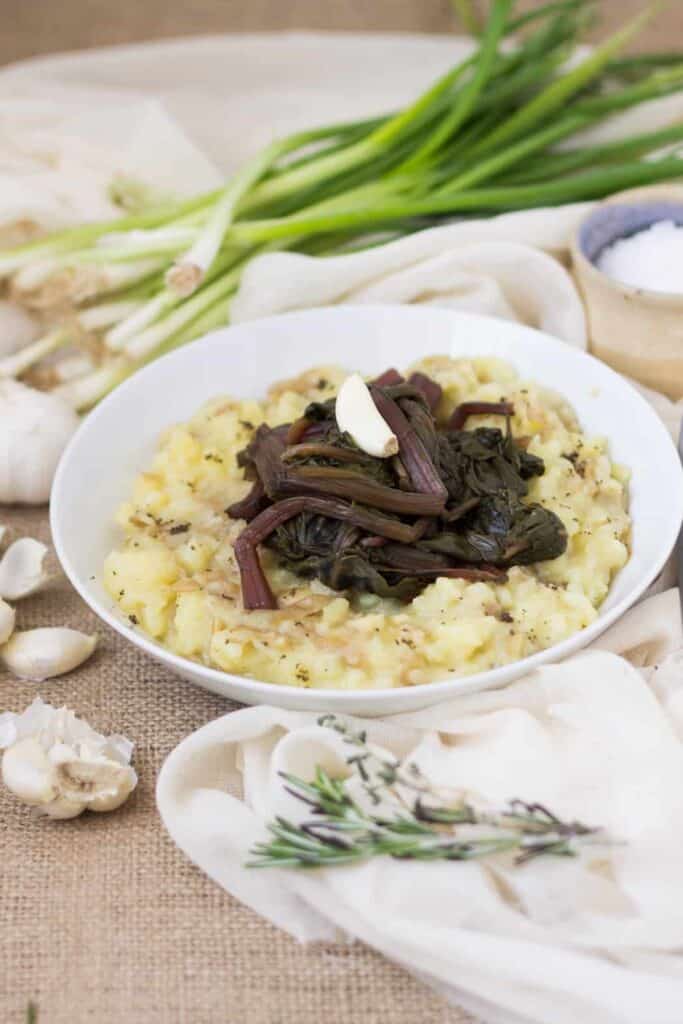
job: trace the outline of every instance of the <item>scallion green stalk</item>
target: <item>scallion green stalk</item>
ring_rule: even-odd
[[[651,19],[662,4],[655,1],[589,55],[578,65],[557,79],[539,94],[522,107],[511,117],[503,122],[487,139],[475,146],[471,156],[479,156],[494,150],[518,137],[524,132],[564,107],[566,103],[598,75],[609,61],[625,47]]]
[[[473,69],[470,79],[457,94],[452,108],[409,159],[401,165],[401,170],[410,170],[425,164],[461,127],[470,115],[493,69],[511,5],[511,0],[493,0],[492,10]]]
[[[0,254],[0,277],[8,278],[12,293],[35,307],[67,309],[66,317],[8,367],[15,374],[31,371],[67,337],[77,351],[84,330],[93,335],[87,350],[103,362],[93,371],[91,359],[73,357],[63,378],[80,373],[57,389],[77,408],[85,409],[145,362],[225,322],[244,267],[256,254],[284,248],[319,255],[359,250],[453,217],[487,216],[504,211],[597,198],[634,185],[683,178],[683,157],[658,152],[683,140],[683,124],[601,145],[566,149],[577,133],[641,102],[683,89],[683,55],[621,57],[622,49],[661,4],[654,3],[580,63],[563,68],[594,5],[588,0],[555,0],[518,17],[510,17],[511,0],[494,0],[478,48],[406,107],[391,114],[299,132],[264,149],[218,191],[103,223],[81,226]],[[502,37],[534,25],[521,41]]]

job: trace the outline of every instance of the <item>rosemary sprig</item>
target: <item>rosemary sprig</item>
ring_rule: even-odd
[[[499,811],[478,811],[460,795],[446,795],[430,786],[415,763],[386,759],[367,745],[365,732],[353,732],[339,718],[326,714],[317,723],[339,732],[352,749],[347,760],[349,774],[345,779],[333,778],[319,765],[311,782],[286,773],[280,773],[287,792],[310,808],[311,819],[296,824],[280,816],[267,826],[272,838],[254,846],[248,867],[319,867],[356,863],[381,855],[414,860],[471,860],[513,852],[515,864],[522,864],[543,855],[574,856],[581,842],[605,842],[596,838],[601,831],[576,821],[565,822],[541,804],[514,799]],[[349,790],[350,780],[358,787],[359,799],[354,799]]]

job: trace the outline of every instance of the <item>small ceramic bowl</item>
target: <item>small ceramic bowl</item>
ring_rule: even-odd
[[[587,309],[591,352],[616,370],[675,399],[683,398],[683,295],[638,288],[611,278],[597,268],[596,262],[602,250],[617,240],[630,236],[665,219],[683,226],[683,187],[666,186],[629,191],[597,205],[579,226],[572,243],[573,268]]]

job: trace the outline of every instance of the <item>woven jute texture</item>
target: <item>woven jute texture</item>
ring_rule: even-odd
[[[164,756],[188,733],[235,706],[167,673],[105,627],[89,611],[62,576],[48,590],[18,605],[20,628],[61,624],[100,634],[100,646],[94,657],[77,672],[37,686],[0,675],[0,709],[20,711],[38,694],[55,705],[67,704],[102,732],[122,731],[136,742],[134,762],[141,779],[135,794],[120,811],[62,822],[39,819],[3,791],[0,795],[0,1024],[25,1024],[29,1000],[37,1004],[39,1024],[357,1024],[464,1024],[473,1018],[451,1007],[401,969],[359,944],[301,946],[234,900],[191,865],[167,837],[154,806],[154,786]],[[0,521],[13,527],[15,536],[30,535],[49,542],[46,512],[0,510]]]

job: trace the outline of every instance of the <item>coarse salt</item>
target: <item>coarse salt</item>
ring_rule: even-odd
[[[683,293],[683,227],[670,220],[663,220],[629,237],[621,239],[602,250],[596,262],[597,268],[610,277],[631,286],[660,292]]]

